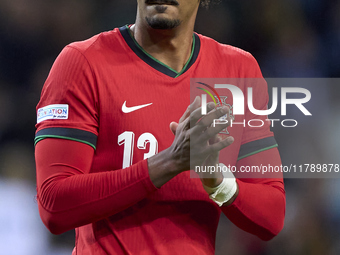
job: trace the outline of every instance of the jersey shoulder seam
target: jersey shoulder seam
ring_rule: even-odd
[[[76,47],[75,47],[71,45],[67,45],[66,47],[73,49],[79,53],[81,55],[82,55],[89,67],[91,71],[92,76],[96,84],[97,84],[97,80],[95,75],[94,70],[90,62],[87,57],[86,58],[85,52],[82,51]],[[93,42],[91,45],[92,45],[95,43]],[[88,49],[87,47],[86,51]]]

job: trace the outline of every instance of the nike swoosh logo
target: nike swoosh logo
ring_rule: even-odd
[[[126,101],[125,101],[122,106],[122,112],[125,113],[129,113],[140,109],[146,107],[150,105],[152,105],[152,103],[141,105],[131,107],[127,107],[126,105]]]

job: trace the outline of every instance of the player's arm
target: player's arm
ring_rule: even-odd
[[[285,212],[285,194],[282,173],[278,173],[274,175],[269,173],[267,174],[257,174],[250,177],[248,173],[248,178],[241,178],[237,179],[238,189],[238,195],[231,205],[228,206],[224,205],[221,208],[227,217],[237,226],[242,229],[259,237],[263,240],[270,240],[282,230],[284,222]],[[237,169],[247,166],[260,166],[262,165],[281,166],[281,160],[277,148],[273,148],[268,150],[267,150],[239,160],[237,164]]]
[[[242,229],[255,235],[264,240],[269,240],[279,233],[283,227],[285,212],[285,194],[282,173],[272,174],[256,174],[252,176],[248,173],[242,178],[237,179],[238,193],[236,198],[230,206],[221,206],[222,210],[233,223]],[[255,142],[255,150],[262,151],[254,154],[254,149],[247,150],[250,156],[244,157],[244,155],[238,160],[236,166],[238,170],[245,166],[263,166],[267,165],[276,166],[281,166],[281,159],[277,148],[275,147],[276,143],[270,130],[270,123],[266,120],[268,116],[256,116],[247,109],[245,117],[247,121],[251,119],[262,119],[266,125],[260,128],[245,127],[242,138],[242,142],[241,149],[245,148],[252,143],[251,141]],[[266,111],[269,99],[266,81],[264,80],[258,64],[254,57],[247,53],[244,66],[247,71],[244,77],[256,77],[256,79],[249,79],[245,80],[253,89],[253,105],[255,109]],[[259,142],[265,144],[269,141],[270,144],[257,146]]]
[[[153,184],[149,177],[147,164],[146,160],[140,162],[122,170],[94,173],[89,173],[91,167],[94,150],[91,146],[81,142],[64,139],[59,139],[47,138],[37,143],[35,150],[37,181],[37,196],[40,215],[47,228],[54,234],[59,234],[71,229],[99,220],[119,212],[143,199],[149,194],[157,189]]]
[[[58,234],[71,229],[103,219],[121,211],[135,204],[140,201],[179,173],[189,169],[190,147],[189,133],[196,137],[198,151],[196,151],[199,160],[213,151],[217,151],[229,145],[229,141],[222,141],[210,147],[206,141],[225,127],[208,128],[208,133],[201,133],[211,125],[212,120],[226,114],[220,110],[214,110],[205,116],[205,120],[199,125],[190,128],[189,117],[178,127],[173,144],[166,150],[146,160],[141,161],[127,168],[104,172],[90,173],[94,151],[93,147],[81,142],[64,139],[47,138],[39,141],[36,146],[37,195],[40,214],[43,221],[49,230],[53,233]],[[194,121],[200,118],[200,109],[196,109],[193,115]],[[194,101],[195,109],[199,104],[199,100]]]
[[[38,106],[38,112],[35,154],[37,179],[37,195],[40,214],[43,221],[50,231],[57,234],[104,218],[114,214],[136,203],[157,189],[150,178],[146,159],[123,170],[118,170],[109,169],[105,172],[89,173],[97,170],[90,169],[95,151],[98,132],[98,109],[99,101],[97,81],[90,63],[82,53],[71,45],[65,48],[57,58],[45,83]],[[55,118],[50,112],[55,112],[57,106],[64,110],[64,115]]]

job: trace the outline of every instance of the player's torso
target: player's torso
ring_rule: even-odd
[[[206,45],[202,44],[202,48],[197,51],[193,61],[184,73],[175,78],[161,71],[162,67],[150,65],[150,60],[142,59],[128,44],[117,29],[108,33],[105,38],[98,42],[96,47],[100,49],[89,59],[97,63],[91,64],[94,78],[97,84],[98,134],[97,144],[91,172],[108,171],[113,171],[127,167],[153,155],[167,148],[172,144],[174,137],[168,125],[173,121],[178,121],[192,100],[190,93],[190,79],[205,77],[235,77],[239,75],[231,62],[219,59],[211,61],[209,52],[201,53]],[[140,251],[148,251],[145,247],[154,249],[156,254],[176,254],[175,249],[181,248],[180,254],[213,254],[214,250],[215,236],[220,211],[215,203],[211,201],[203,188],[199,179],[191,179],[188,171],[175,177],[147,198],[133,206],[107,219],[79,228],[80,243],[94,239],[104,247],[113,246],[123,250],[122,254],[144,254]],[[238,127],[228,129],[229,134],[235,136],[235,142],[221,153],[225,163],[236,164],[243,129]],[[130,242],[136,243],[130,236],[138,236],[138,246],[132,245],[137,252],[128,249]],[[225,94],[224,103],[232,105],[231,97]],[[158,243],[156,236],[161,239]]]
[[[99,125],[97,147],[92,167],[93,171],[106,171],[124,168],[153,155],[165,149],[170,146],[174,137],[168,125],[173,121],[178,121],[192,100],[193,93],[190,94],[190,78],[235,77],[241,74],[236,72],[232,62],[218,60],[208,59],[209,53],[202,54],[202,48],[203,44],[195,57],[195,60],[184,73],[175,78],[164,73],[148,63],[134,52],[122,37],[113,41],[116,45],[102,53],[98,54],[97,59],[99,65],[94,66],[93,71],[98,86],[98,99]],[[229,128],[223,132],[234,136],[235,140],[234,144],[224,150],[229,153],[224,153],[224,163],[235,164],[237,159],[243,129],[241,125]],[[224,104],[233,104],[231,95],[220,95]]]

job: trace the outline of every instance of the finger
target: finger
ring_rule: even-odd
[[[224,120],[228,120],[228,118],[230,115],[230,110],[228,106],[224,106],[217,109],[213,109],[215,110],[211,111],[200,120],[201,123],[200,124],[207,127],[214,123],[214,120],[218,120],[223,116],[227,115],[227,118]],[[229,124],[229,121],[228,122]]]
[[[201,141],[209,140],[209,144],[213,144],[222,140],[223,140],[230,135],[224,134],[219,133],[226,128],[231,124],[232,118],[229,113],[228,115],[227,113],[227,119],[221,119],[214,120],[212,125],[199,134],[195,133],[194,129],[192,130],[192,134],[194,134],[198,135],[198,140]]]
[[[225,139],[221,141],[216,143],[209,146],[209,149],[210,153],[218,152],[219,151],[227,147],[233,143],[234,142],[234,138],[231,136],[230,136]]]
[[[227,127],[229,126],[229,122],[225,124],[217,124],[214,126],[208,127],[204,132],[197,136],[198,141],[203,142],[207,140],[208,140],[211,145],[211,140],[214,140],[213,144],[219,141],[219,133]],[[193,135],[197,135],[197,133],[193,132],[192,133]],[[222,138],[221,140],[223,140]]]
[[[194,111],[194,110],[200,106],[201,101],[199,96],[198,96],[194,99],[193,103],[188,106],[186,110],[182,116],[179,121],[179,123],[181,123],[187,118],[190,116],[190,112]]]
[[[201,98],[198,96],[196,96],[192,104],[188,106],[190,107],[189,108],[190,112],[191,112],[198,108],[199,106],[200,108],[201,102]]]
[[[230,125],[230,110],[228,106],[223,106],[223,107],[210,111],[210,112],[199,120],[195,126],[191,122],[193,129],[193,133],[197,133],[197,134],[201,133],[208,128],[213,124],[214,125],[214,129],[219,130],[217,133],[225,128]],[[221,117],[225,115],[228,117],[224,120],[218,121]],[[196,116],[192,118],[197,118],[197,113],[195,112]]]
[[[190,105],[189,105],[184,113],[179,120],[179,123],[181,123],[187,118],[190,116]]]
[[[217,135],[213,136],[213,137],[209,139],[209,145],[211,145],[218,142],[222,141],[222,138],[218,135]]]
[[[175,136],[176,132],[176,131],[179,124],[175,122],[171,122],[169,128],[170,126],[170,129]]]
[[[190,117],[190,123],[191,127],[195,126],[199,120],[203,117],[207,115],[202,115],[202,110],[200,106],[199,108],[198,108],[191,112]],[[215,109],[215,104],[212,102],[211,102],[207,104],[208,115],[209,115],[211,111]]]

